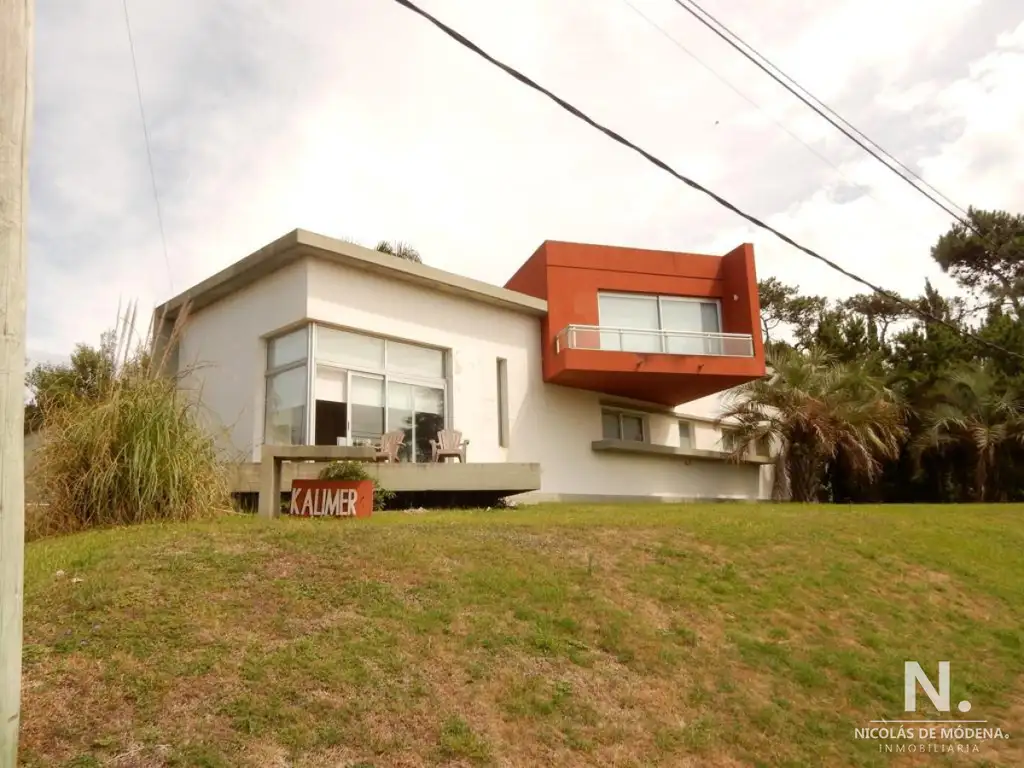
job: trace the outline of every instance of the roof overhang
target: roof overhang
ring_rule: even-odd
[[[405,260],[351,243],[296,229],[185,291],[156,308],[155,317],[162,318],[165,323],[174,321],[187,303],[191,314],[252,284],[270,274],[304,258],[318,259],[349,268],[359,269],[385,277],[541,318],[547,314],[547,302],[531,296],[421,264]]]

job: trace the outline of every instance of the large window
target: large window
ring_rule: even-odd
[[[308,380],[307,367],[309,337],[307,327],[267,341],[267,355],[265,436],[264,442],[272,444],[304,444],[306,436]]]
[[[444,350],[346,331],[316,326],[315,350],[316,376],[314,382],[314,442],[321,445],[352,444],[362,440],[375,440],[387,431],[402,430],[406,435],[399,453],[400,460],[424,462],[430,459],[430,442],[446,425],[448,390]]]
[[[601,349],[626,351],[700,355],[721,354],[721,339],[704,335],[721,333],[720,303],[715,299],[703,299],[637,294],[599,293],[599,324],[601,328]]]

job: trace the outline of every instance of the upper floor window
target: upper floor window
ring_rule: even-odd
[[[643,415],[606,408],[602,410],[602,438],[609,439],[642,442],[646,441],[646,420]]]
[[[718,300],[640,294],[606,293],[598,294],[601,349],[676,354],[720,354],[721,338],[708,338],[705,334],[721,334],[720,304]]]

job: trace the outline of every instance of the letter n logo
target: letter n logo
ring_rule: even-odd
[[[916,704],[917,684],[920,683],[921,688],[936,709],[941,712],[950,712],[950,661],[938,661],[939,673],[939,681],[938,690],[934,687],[918,662],[906,661],[904,674],[905,692],[905,712],[916,712]]]

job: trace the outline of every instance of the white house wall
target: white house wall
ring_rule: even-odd
[[[468,457],[471,462],[538,462],[542,472],[542,491],[524,496],[524,500],[554,498],[644,497],[749,499],[767,496],[771,486],[757,466],[656,456],[594,452],[591,443],[601,439],[600,394],[545,384],[542,379],[540,318],[320,260],[299,261],[195,313],[186,325],[180,342],[179,367],[189,372],[182,385],[201,398],[203,421],[210,427],[225,458],[242,461],[258,460],[258,446],[262,443],[265,388],[266,337],[307,319],[450,350],[450,425],[470,440]],[[497,358],[507,359],[509,426],[509,448],[499,446],[497,375]],[[677,417],[669,414],[648,414],[648,423],[653,443],[678,446]],[[714,396],[680,407],[679,412],[711,419],[720,412],[721,398]],[[695,448],[719,449],[719,432],[705,421],[694,423]]]
[[[760,494],[760,473],[757,466],[708,461],[683,462],[679,458],[594,452],[590,443],[601,439],[600,394],[542,383],[540,318],[321,261],[308,261],[308,316],[315,321],[451,350],[452,391],[450,397],[450,425],[470,440],[468,457],[471,462],[536,462],[541,465],[542,487],[535,499],[563,496],[660,496],[672,498],[757,498]],[[510,436],[508,449],[499,445],[496,361],[498,357],[507,359]],[[667,414],[650,414],[649,421],[653,442],[678,446],[676,418]]]
[[[449,365],[453,380],[450,395],[450,426],[463,432],[470,441],[469,456],[473,462],[499,462],[510,460],[507,451],[498,444],[497,358],[507,359],[509,402],[522,401],[529,381],[541,382],[539,318],[461,297],[424,288],[357,269],[351,269],[317,260],[307,262],[309,287],[308,314],[314,321],[451,350]]]
[[[710,420],[716,419],[725,409],[729,403],[731,389],[680,405],[674,410],[680,419],[692,418],[693,447],[700,450],[723,450],[721,430],[713,425]],[[762,465],[759,471],[758,488],[758,498],[765,499],[771,498],[774,478],[774,468],[770,465]]]
[[[266,334],[305,319],[307,287],[305,265],[294,263],[198,311],[188,319],[182,334],[178,355],[179,371],[188,371],[182,386],[200,399],[202,419],[214,434],[222,455],[233,460],[252,461],[255,455],[254,447],[262,442]]]
[[[524,399],[514,422],[509,460],[540,462],[542,469],[542,486],[539,492],[524,495],[523,500],[568,499],[596,499],[619,496],[634,497],[661,497],[667,499],[757,499],[760,494],[760,471],[757,465],[733,465],[723,461],[693,460],[687,462],[678,457],[637,454],[621,454],[592,450],[592,442],[602,439],[600,395],[593,392],[541,384]],[[677,420],[673,415],[647,413],[647,423],[652,443],[679,447]]]

